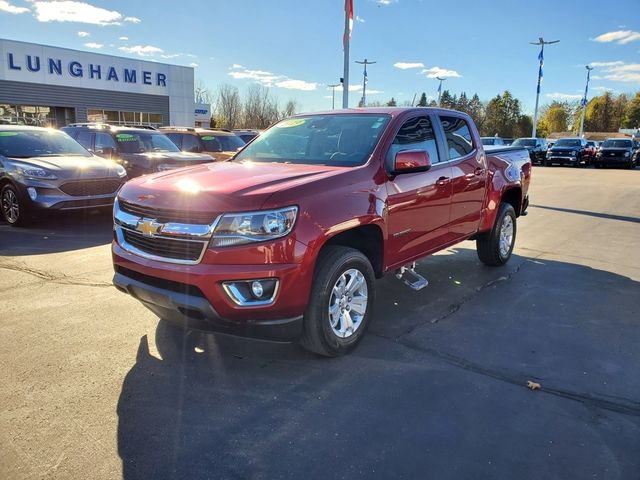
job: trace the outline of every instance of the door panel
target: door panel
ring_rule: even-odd
[[[388,197],[387,201],[388,209],[388,236],[389,254],[386,264],[391,265],[396,265],[444,245],[447,241],[452,187],[451,181],[452,169],[448,164],[435,165],[427,172],[399,175],[387,183]]]

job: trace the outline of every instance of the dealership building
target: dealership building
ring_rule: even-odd
[[[117,124],[133,124],[194,126],[197,114],[202,112],[203,106],[196,107],[194,100],[194,68],[187,67],[15,41],[0,39],[0,50],[2,57],[0,64],[0,122],[61,127],[70,123],[83,122],[107,122]]]

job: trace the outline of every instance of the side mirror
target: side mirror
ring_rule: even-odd
[[[432,165],[430,159],[428,152],[421,150],[406,150],[397,153],[394,159],[393,174],[424,172],[430,169]]]
[[[94,153],[98,155],[109,159],[113,157],[115,154],[115,150],[111,147],[104,147],[101,149],[97,149]]]

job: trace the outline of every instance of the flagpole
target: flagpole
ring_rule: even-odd
[[[540,53],[538,57],[539,61],[539,68],[537,84],[536,97],[535,107],[534,112],[532,132],[532,138],[536,138],[537,125],[538,111],[539,101],[539,97],[541,89],[541,83],[543,75],[542,69],[544,60],[544,45],[548,44],[552,44],[559,43],[559,40],[551,41],[545,41],[541,36],[538,42],[530,42],[530,44],[535,45],[540,45],[541,47]]]
[[[344,57],[343,86],[343,108],[348,108],[349,100],[349,59],[350,37],[350,7],[352,0],[345,0],[345,22],[343,42]]]
[[[583,127],[584,127],[585,114],[586,114],[587,101],[588,89],[590,77],[590,71],[594,69],[588,65],[585,67],[587,70],[587,77],[584,96],[582,100],[582,108],[580,126],[579,133],[579,137],[582,138],[584,133]]]

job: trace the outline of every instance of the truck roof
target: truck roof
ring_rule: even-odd
[[[360,107],[356,108],[340,109],[312,112],[295,114],[294,117],[300,116],[319,115],[328,115],[351,114],[357,113],[372,114],[387,114],[395,117],[405,112],[411,111],[429,113],[449,113],[454,112],[459,114],[464,113],[456,110],[436,107]]]

